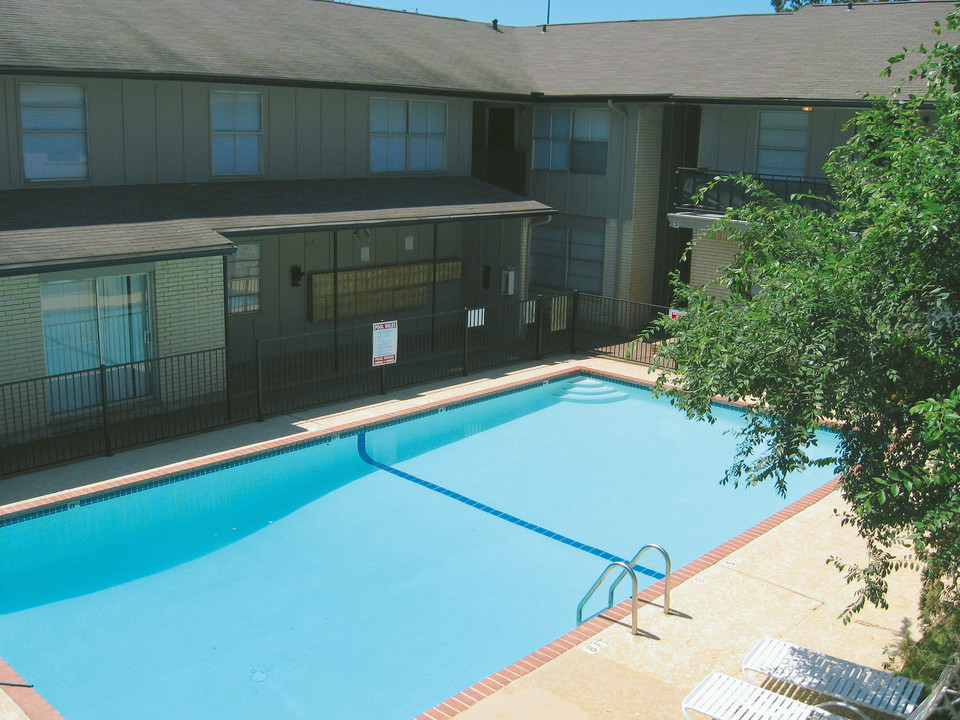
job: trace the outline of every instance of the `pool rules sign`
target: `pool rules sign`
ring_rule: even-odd
[[[374,367],[397,363],[398,331],[398,321],[388,321],[386,322],[378,322],[373,324],[373,354],[372,363]]]

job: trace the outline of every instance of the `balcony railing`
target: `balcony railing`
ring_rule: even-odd
[[[475,152],[473,159],[473,176],[497,186],[520,195],[526,195],[526,177],[528,166],[527,154],[522,151],[492,151],[490,152]]]
[[[703,169],[678,168],[676,172],[676,210],[710,214],[723,214],[729,208],[738,208],[754,199],[742,185],[733,180],[720,180],[700,196],[703,189],[717,178],[736,174],[735,172]],[[828,179],[818,178],[759,174],[754,176],[768,191],[785,200],[790,200],[793,195],[804,195],[794,200],[802,206],[831,213],[835,208],[830,199],[835,196]]]

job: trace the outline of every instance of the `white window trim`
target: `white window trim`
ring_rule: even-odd
[[[209,101],[210,155],[210,168],[211,176],[219,178],[242,177],[258,177],[263,176],[264,160],[264,96],[262,92],[254,90],[240,90],[228,88],[215,88],[210,91]],[[213,123],[213,97],[218,94],[243,95],[254,95],[258,97],[259,114],[258,123],[259,127],[258,131],[242,130],[214,130]],[[218,172],[215,165],[213,144],[216,137],[233,137],[236,157],[239,157],[239,153],[236,149],[238,140],[243,136],[258,137],[258,157],[257,170],[253,172]]]
[[[88,180],[90,176],[89,139],[89,119],[87,86],[83,83],[59,82],[21,82],[17,87],[18,120],[20,132],[20,156],[22,172],[24,181],[31,183],[70,182]],[[22,95],[24,86],[72,87],[80,88],[83,94],[83,128],[76,130],[28,130],[23,127],[23,108]],[[82,136],[84,151],[83,174],[59,177],[28,177],[27,172],[26,150],[24,138],[29,135],[43,135],[52,133],[70,133]]]
[[[587,144],[601,144],[605,145],[609,154],[609,133],[612,128],[612,120],[607,109],[603,108],[549,107],[551,108],[537,108],[533,112],[549,112],[551,117],[551,130],[549,136],[537,136],[535,129],[533,136],[534,150],[532,154],[531,168],[535,171],[542,172],[563,172],[571,174],[605,177],[608,169],[606,163],[602,173],[587,172],[573,169],[574,145],[582,143]],[[604,140],[582,140],[574,137],[574,130],[576,122],[575,116],[578,111],[583,112],[606,112],[608,121],[608,138]],[[549,167],[536,167],[536,145],[538,141],[552,145],[556,143],[564,143],[567,147],[566,159],[566,167],[553,167],[553,152],[549,153]],[[567,136],[558,138],[553,136],[553,110],[565,110],[569,112]]]
[[[387,132],[374,132],[372,128],[372,122],[368,122],[369,131],[368,136],[368,166],[370,172],[378,175],[390,173],[437,173],[444,172],[447,167],[447,153],[448,145],[447,141],[449,125],[449,104],[442,100],[423,100],[382,96],[372,96],[369,101],[368,108],[368,119],[372,119],[373,113],[372,109],[374,101],[401,102],[405,103],[406,121],[406,130],[402,132],[391,132],[388,127]],[[376,137],[388,138],[395,137],[405,137],[405,150],[404,169],[373,169],[373,154],[370,147],[370,140]],[[427,133],[416,133],[411,131],[410,112],[412,103],[418,103],[442,105],[444,110],[444,125],[441,133],[429,133],[429,127]],[[440,167],[417,169],[411,169],[412,141],[416,138],[443,138],[443,150]]]
[[[94,318],[83,321],[88,326],[87,330],[76,330],[78,322],[49,325],[51,309],[42,308],[44,351],[47,373],[59,376],[51,379],[49,402],[53,413],[81,410],[102,403],[100,380],[93,373],[99,365],[113,366],[108,377],[107,401],[113,403],[147,396],[153,391],[148,361],[154,357],[155,317],[155,279],[152,267],[114,266],[91,271],[69,271],[41,275],[41,298],[47,287],[78,283],[90,283]],[[103,302],[110,296],[101,293],[103,281],[143,276],[143,296],[136,315],[126,317],[141,317],[140,329],[143,333],[135,338],[128,336],[126,341],[104,333],[110,322],[125,316],[108,313]],[[87,362],[78,367],[51,369],[51,358],[58,357],[63,362],[83,354],[92,344],[94,352],[86,352],[88,358],[95,355],[95,363]],[[130,356],[117,364],[117,357],[105,356],[108,351],[115,353],[124,349],[141,351],[142,357]],[[95,325],[91,332],[90,323]]]
[[[807,177],[811,134],[810,129],[810,115],[809,111],[787,110],[771,110],[759,110],[757,114],[757,132],[755,166],[757,174],[772,175],[780,177]],[[763,116],[769,114],[778,114],[803,116],[807,118],[806,141],[803,148],[788,148],[770,145],[762,145],[760,137],[763,126]],[[801,174],[795,176],[788,173],[778,173],[760,172],[760,155],[763,150],[794,153],[803,156],[803,168]]]

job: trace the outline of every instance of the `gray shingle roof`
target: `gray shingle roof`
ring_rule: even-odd
[[[888,56],[931,39],[932,24],[954,8],[950,0],[856,4],[851,12],[842,4],[809,6],[795,13],[683,19],[556,25],[543,34],[539,28],[493,27],[486,24],[316,0],[85,0],[76,3],[45,0],[0,0],[0,69],[223,78],[417,89],[471,94],[620,96],[671,95],[694,98],[776,98],[856,100],[858,90],[885,92],[891,83],[878,79]]]
[[[546,34],[531,28],[522,29],[525,66],[531,70],[537,88],[547,95],[666,94],[688,98],[797,99],[857,100],[863,91],[881,94],[889,91],[893,82],[879,76],[892,54],[934,42],[934,21],[941,20],[956,6],[954,2],[927,1],[854,4],[850,11],[845,4],[811,5],[793,13],[551,26]]]
[[[233,243],[220,232],[231,234],[264,230],[321,228],[498,217],[547,215],[555,212],[549,207],[472,178],[393,178],[375,179],[229,183],[17,190],[0,193],[0,276],[79,266],[162,258],[220,254],[232,251]]]
[[[144,73],[388,86],[487,93],[527,93],[532,83],[516,62],[515,38],[478,23],[315,0],[85,0],[74,2],[43,0],[0,0],[0,66],[126,73]]]

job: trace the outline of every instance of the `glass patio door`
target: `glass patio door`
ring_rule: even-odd
[[[91,406],[100,403],[100,380],[98,368],[101,364],[108,367],[106,387],[108,402],[146,395],[150,390],[149,376],[145,362],[150,356],[150,331],[149,278],[147,274],[131,275],[47,282],[41,286],[41,294],[47,374],[60,376],[51,382],[51,401],[53,412],[59,412]]]

